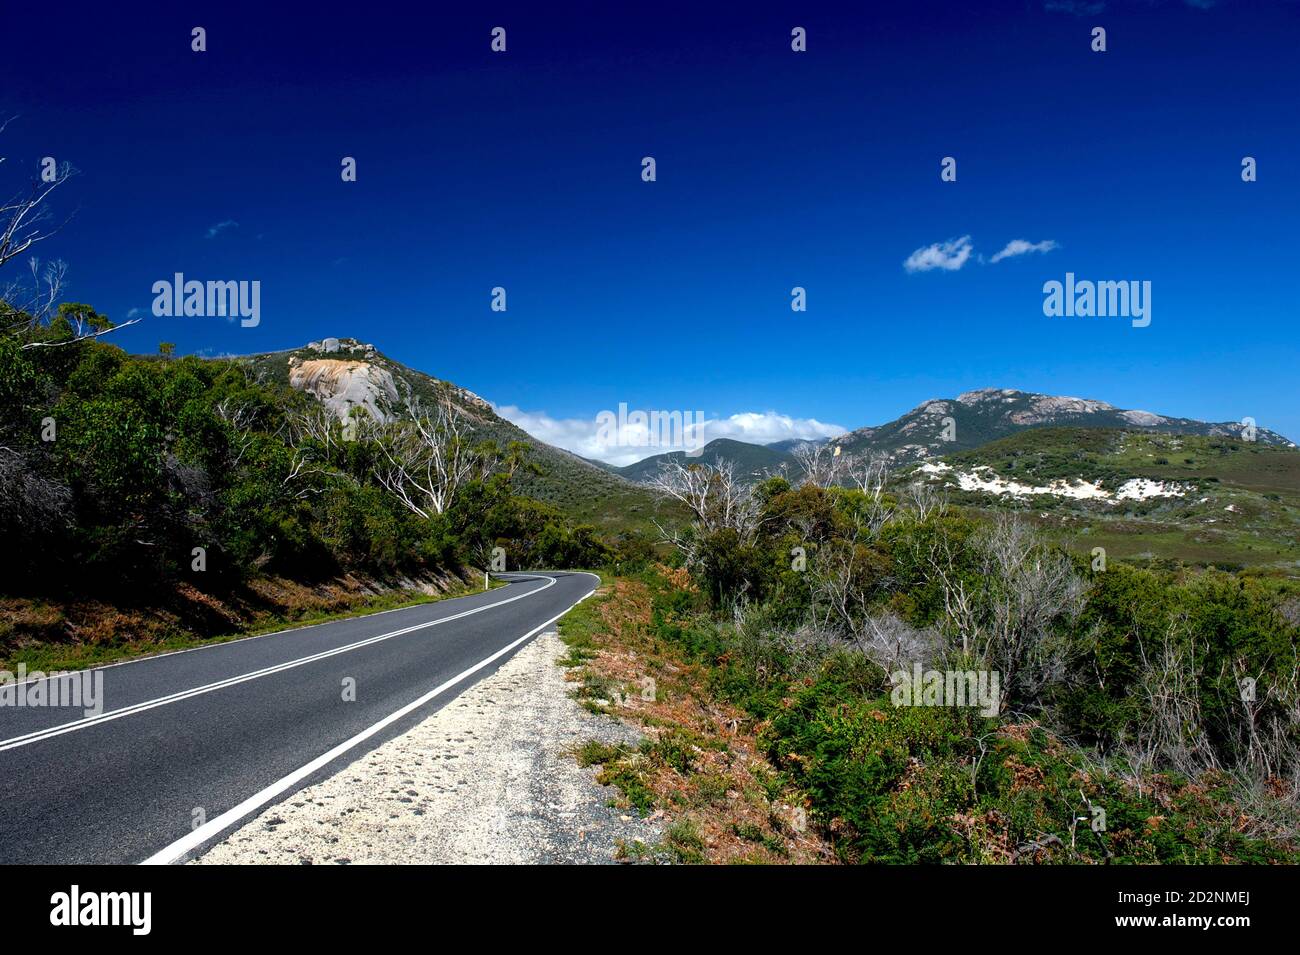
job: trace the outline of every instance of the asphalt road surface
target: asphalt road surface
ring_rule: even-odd
[[[102,667],[103,705],[100,715],[85,716],[82,708],[0,705],[0,863],[165,863],[185,860],[255,812],[332,773],[448,702],[593,591],[599,581],[588,573],[540,572],[499,576],[509,584],[484,593]]]

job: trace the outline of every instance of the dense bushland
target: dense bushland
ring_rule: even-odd
[[[556,508],[519,496],[513,489],[514,476],[529,465],[522,447],[500,448],[434,421],[424,433],[405,420],[383,424],[367,421],[350,429],[309,397],[258,377],[240,360],[132,356],[109,344],[78,337],[78,330],[107,322],[86,306],[68,304],[46,322],[8,309],[0,338],[0,533],[5,537],[3,589],[12,594],[93,595],[114,599],[146,599],[183,581],[202,590],[221,591],[268,573],[313,581],[356,570],[379,577],[468,564],[486,567],[493,547],[503,547],[509,567],[599,565],[609,552],[591,527],[572,526]],[[410,486],[411,475],[440,456],[455,456],[462,470],[454,485],[439,486],[438,508],[429,507]]]
[[[690,526],[667,531],[692,582],[684,588],[653,577],[655,628],[670,643],[712,668],[715,691],[760,719],[769,756],[808,794],[812,814],[846,859],[868,861],[1262,861],[1296,857],[1297,792],[1300,781],[1300,689],[1297,685],[1300,588],[1283,579],[1184,569],[1152,570],[1070,557],[1009,516],[988,520],[964,514],[918,486],[887,494],[883,477],[851,489],[774,479],[750,490],[720,468],[698,467],[663,479],[695,515]],[[990,714],[941,698],[938,705],[900,705],[896,690],[916,668],[926,671],[987,671],[1000,676],[1000,699]]]

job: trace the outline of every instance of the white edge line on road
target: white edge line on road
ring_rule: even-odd
[[[396,721],[431,701],[466,678],[510,652],[547,627],[559,620],[584,600],[593,595],[599,587],[600,578],[595,574],[583,574],[597,579],[597,586],[557,615],[401,708],[250,797],[139,863],[143,865],[165,865],[182,860],[187,854],[282,794],[345,753],[353,749]]]
[[[326,658],[465,617],[542,592],[557,583],[555,578],[542,575],[527,575],[537,579],[546,579],[548,583],[534,590],[455,614],[370,637],[348,644],[217,681],[71,722],[41,729],[0,741],[0,752],[17,748],[194,697],[315,662]]]
[[[453,596],[442,596],[436,600],[426,600],[371,613],[358,613],[350,617],[336,617],[332,620],[323,620],[300,626],[288,626],[281,630],[269,630],[264,633],[252,633],[244,637],[234,637],[226,640],[214,638],[195,647],[183,647],[179,650],[167,650],[158,654],[144,654],[78,670],[65,670],[42,677],[8,682],[3,686],[26,686],[30,683],[39,683],[64,677],[66,673],[93,673],[97,670],[109,670],[115,667],[129,667],[134,663],[143,663],[181,654],[195,654],[201,650],[217,650],[222,647],[227,647],[288,633],[296,633],[334,624],[341,624],[366,617],[381,617],[387,613],[399,613],[438,603],[446,603],[482,594],[490,594],[491,590],[477,590],[467,594],[457,594]],[[531,577],[537,580],[538,574],[525,573],[521,570],[513,570],[507,573],[493,573],[493,577]]]

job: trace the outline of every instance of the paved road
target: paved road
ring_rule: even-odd
[[[327,775],[410,726],[502,663],[516,648],[594,590],[597,580],[591,574],[542,573],[503,575],[509,585],[485,593],[104,667],[102,715],[86,717],[80,708],[0,706],[0,863],[121,863],[178,861],[215,839],[240,819]],[[355,702],[344,700],[344,681],[355,680]]]

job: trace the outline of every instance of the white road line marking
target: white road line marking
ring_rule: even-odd
[[[46,728],[1,741],[0,752],[20,747],[183,700],[277,673],[343,653],[471,615],[542,592],[557,583],[554,577],[538,576],[549,581],[543,586],[519,595],[471,609],[446,617],[382,634],[353,643],[186,690],[68,723]]]
[[[140,865],[162,865],[180,861],[185,855],[302,781],[341,755],[356,747],[388,726],[427,703],[466,678],[522,644],[546,627],[554,623],[595,592],[595,588],[563,611],[479,662],[381,720],[255,794],[224,813],[142,861]],[[599,587],[599,576],[587,574],[596,578]]]
[[[385,610],[358,614],[351,617],[342,617],[299,626],[292,626],[278,630],[221,640],[217,639],[195,646],[175,650],[130,657],[71,672],[83,673],[109,669],[150,662],[178,655],[222,648],[246,642],[289,633],[297,633],[361,619],[419,609],[434,603],[447,602],[480,595],[489,591],[477,591],[438,601],[429,601],[390,608]],[[494,574],[499,577],[537,577],[517,572]],[[6,685],[24,685],[48,680],[52,677],[44,677],[39,680],[29,679]]]

